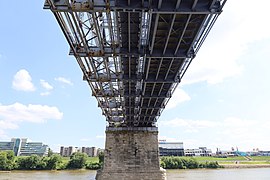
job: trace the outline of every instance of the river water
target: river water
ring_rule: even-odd
[[[247,168],[245,169],[220,169],[208,170],[204,169],[194,170],[167,170],[167,180],[176,180],[180,179],[195,180],[270,180],[270,168]],[[96,172],[87,170],[76,170],[72,171],[24,171],[0,172],[0,180],[59,180],[94,180]]]

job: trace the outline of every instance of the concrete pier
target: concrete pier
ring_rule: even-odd
[[[117,128],[107,128],[106,133],[106,140],[104,156],[104,164],[103,168],[97,172],[96,179],[99,180],[166,180],[166,175],[165,170],[161,169],[159,164],[158,131],[157,127],[134,127],[130,128],[124,127]]]

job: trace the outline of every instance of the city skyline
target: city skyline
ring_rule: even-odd
[[[270,114],[268,109],[270,96],[270,72],[266,69],[270,63],[268,50],[270,46],[270,26],[267,22],[267,8],[270,2],[261,0],[257,4],[250,0],[241,0],[236,2],[228,1],[222,13],[180,84],[169,103],[158,120],[159,134],[160,139],[184,142],[184,148],[207,147],[211,149],[229,149],[237,146],[240,150],[247,151],[256,148],[270,150],[269,136]],[[0,15],[1,28],[0,35],[0,141],[8,140],[12,137],[25,137],[48,144],[55,152],[59,147],[75,144],[79,146],[92,146],[104,148],[106,122],[86,82],[82,80],[82,73],[74,57],[68,55],[69,49],[68,44],[51,12],[43,10],[43,1],[27,2],[14,2],[2,1],[0,7],[12,7],[12,12],[7,8],[2,8]]]

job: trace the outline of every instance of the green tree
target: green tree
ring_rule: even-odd
[[[221,168],[223,167],[219,165],[217,161],[213,162],[207,162],[202,166],[205,168],[213,168],[211,169],[217,168]]]
[[[44,158],[40,159],[42,158],[36,155],[30,155],[32,156],[18,158],[18,162],[17,160],[18,165],[18,169],[28,170],[41,169],[45,169],[46,167],[46,159]]]
[[[97,162],[90,162],[86,165],[86,169],[96,170],[101,168],[101,163]]]
[[[6,152],[2,151],[1,153],[0,151],[0,170],[6,170],[7,162],[7,156]]]
[[[99,161],[99,163],[103,164],[104,162],[104,152],[100,152],[98,155]]]
[[[0,170],[11,170],[13,169],[15,164],[14,159],[15,158],[14,153],[13,151],[4,151],[0,152]]]
[[[47,165],[47,169],[51,169],[49,170],[55,169],[59,169],[60,167],[61,162],[62,164],[62,157],[59,155],[53,154],[55,155],[53,155],[48,158]]]
[[[191,158],[187,160],[184,160],[183,162],[184,166],[189,169],[194,169],[199,168],[199,164],[198,161],[195,160],[197,159]]]
[[[53,154],[53,152],[49,147],[48,152],[48,157],[51,157]]]
[[[67,168],[72,169],[80,169],[84,167],[86,163],[88,155],[87,157],[87,154],[83,153],[76,152],[78,153],[73,153],[71,156],[67,166]]]

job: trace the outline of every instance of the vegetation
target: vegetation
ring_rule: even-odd
[[[73,153],[70,157],[70,159],[67,166],[68,169],[79,169],[84,168],[86,164],[87,158],[88,157],[86,153],[81,153],[77,152],[79,153]]]
[[[16,157],[12,151],[0,151],[0,170],[8,171],[13,170],[50,170],[73,169],[79,169],[83,168],[87,169],[96,170],[101,168],[104,162],[104,154],[100,153],[98,157],[89,157],[84,153],[75,153],[70,157],[62,157],[56,154],[50,153],[48,157],[41,157],[36,155],[20,157]],[[210,157],[161,157],[160,164],[164,169],[184,169],[207,168],[218,168],[223,167],[220,165],[235,164],[236,162],[239,164],[270,164],[270,157],[260,157],[251,157],[251,160],[248,160],[243,157],[230,157],[226,158]]]
[[[175,157],[163,157],[162,156],[160,165],[165,169],[188,169],[205,168],[221,168],[221,166],[216,161],[214,162],[198,162],[195,158],[191,158]]]
[[[54,154],[50,154],[50,156],[48,157],[42,157],[35,155],[19,157],[15,157],[13,151],[1,151],[0,154],[0,170],[8,171],[13,170],[50,170],[71,169],[79,169],[84,168],[91,169],[95,170],[101,168],[101,164],[98,159],[97,157],[89,157],[84,153],[75,153],[69,158],[64,158],[59,155]]]
[[[16,165],[14,169],[25,170],[50,170],[61,169],[61,162],[62,164],[61,156],[57,155],[53,155],[49,157],[42,157],[35,155],[30,155],[32,156],[23,157],[19,157],[16,162]]]
[[[14,169],[15,165],[15,161],[14,163],[15,158],[14,153],[13,151],[3,151],[1,152],[0,153],[0,170],[10,170]]]
[[[98,158],[98,162],[91,162],[87,164],[86,169],[96,170],[101,168],[103,166],[104,160],[104,154],[102,151],[100,154],[99,152]]]

